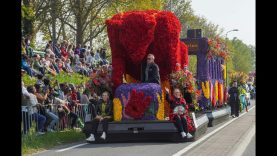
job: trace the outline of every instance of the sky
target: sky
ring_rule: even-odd
[[[236,29],[240,30],[228,33],[228,38],[231,39],[234,37],[236,37],[244,42],[244,43],[254,45],[255,47],[255,37],[256,33],[255,26],[256,19],[255,18],[256,14],[255,7],[255,0],[191,0],[191,4],[194,11],[196,15],[203,16],[211,22],[215,24],[219,25],[219,27],[224,29],[223,35],[229,30]]]

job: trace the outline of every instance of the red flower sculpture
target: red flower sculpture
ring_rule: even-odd
[[[152,97],[150,96],[148,96],[144,98],[144,94],[141,90],[141,92],[137,92],[136,90],[132,90],[131,92],[130,99],[125,109],[125,114],[129,116],[134,118],[135,119],[139,119],[143,117],[144,113],[149,106],[152,100]]]
[[[159,65],[161,81],[167,80],[169,74],[173,71],[175,71],[176,63],[180,64],[182,70],[188,63],[188,49],[186,45],[180,41],[180,37],[181,25],[177,17],[173,13],[166,11],[146,10],[148,11],[133,11],[117,14],[110,19],[106,21],[109,40],[112,53],[112,68],[113,66],[112,80],[114,83],[114,89],[122,83],[122,74],[128,74],[137,80],[140,80],[141,64],[146,58],[147,54],[151,53],[155,55],[155,62]]]

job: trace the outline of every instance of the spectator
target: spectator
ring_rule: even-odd
[[[108,122],[111,121],[112,121],[113,110],[112,106],[112,102],[109,98],[109,93],[105,91],[105,92],[102,93],[102,99],[99,100],[95,107],[92,104],[92,114],[93,118],[92,125],[93,130],[89,138],[85,139],[88,141],[95,141],[95,137],[94,136],[97,132],[98,127],[100,122],[102,122],[103,126],[103,132],[100,138],[105,140],[108,128]]]
[[[40,55],[35,54],[34,57],[34,61],[33,68],[38,71],[43,75],[45,74],[45,70],[43,65],[41,64],[40,59]]]
[[[81,95],[80,103],[83,104],[89,104],[90,102],[88,96],[89,98],[89,93],[88,89],[85,89],[83,92],[82,97]]]
[[[39,86],[44,87],[45,86],[43,80],[43,75],[39,74],[38,76],[37,74],[37,79],[36,84],[41,85]]]
[[[57,116],[53,113],[50,111],[49,107],[46,106],[47,102],[46,102],[48,99],[49,94],[50,96],[50,91],[49,87],[46,86],[43,90],[42,92],[41,87],[42,89],[41,85],[37,84],[36,83],[34,94],[36,95],[38,102],[42,105],[39,105],[39,111],[40,111],[42,115],[46,116],[46,119],[51,121],[49,125],[47,124],[44,126],[47,127],[47,131],[53,132],[54,130],[53,131],[54,126],[58,123],[58,116]]]
[[[72,63],[73,61],[74,55],[73,46],[71,43],[67,48],[67,50],[65,51],[67,51],[69,55],[69,59],[70,59]]]
[[[33,50],[31,46],[30,47],[31,41],[31,35],[27,35],[27,37],[25,39],[26,50],[26,54],[28,57],[32,57],[33,55]]]
[[[53,51],[52,44],[49,40],[49,44],[48,42],[45,48],[45,53],[51,55],[55,55],[55,53]]]
[[[50,39],[50,42],[49,40],[45,48],[45,51],[46,53],[48,48],[53,54],[54,49],[53,48],[53,43]]]
[[[81,45],[82,44],[78,44],[74,52],[74,55],[80,55]]]
[[[240,102],[239,95],[239,91],[237,86],[237,82],[235,81],[233,81],[232,86],[229,90],[228,92],[229,96],[229,102],[228,100],[230,107],[231,105],[231,115],[234,119],[234,117],[238,117],[239,115]]]
[[[99,50],[97,50],[97,52],[95,54],[95,59],[97,62],[101,61],[101,56],[100,58]]]
[[[68,43],[64,42],[60,49],[61,50],[61,54],[62,58],[65,58],[63,59],[67,60],[69,56],[68,52],[66,48],[67,48],[67,44]]]
[[[75,109],[78,104],[77,101],[78,103],[77,98],[77,94],[74,92],[72,92],[71,88],[68,88],[68,92],[67,93],[66,98],[68,102],[68,104],[66,106],[68,109],[69,110],[68,115],[71,119],[72,120],[71,124],[71,128],[75,128],[76,126],[77,121],[79,121],[81,120],[78,120],[78,116],[75,112],[74,114],[75,110]],[[83,127],[83,126],[82,122],[80,125]]]
[[[59,75],[60,71],[58,67],[58,62],[61,60],[57,58],[57,59],[54,60],[56,61],[52,61],[52,64],[56,72],[57,73],[58,73]]]
[[[31,112],[32,117],[34,118],[37,123],[37,126],[38,134],[44,134],[44,125],[46,121],[46,117],[43,115],[38,113],[38,111],[35,106],[36,106],[40,105],[38,103],[37,97],[34,95],[36,91],[35,87],[31,86],[27,87],[27,89],[29,93],[29,98],[30,96],[29,104]]]
[[[93,53],[91,53],[87,52],[85,58],[86,61],[84,62],[91,64],[89,65],[93,65],[95,61],[93,55]]]
[[[61,55],[60,44],[55,44],[54,48],[52,49],[54,49],[54,53],[57,58],[61,58]]]
[[[174,96],[172,99],[169,95],[169,89],[167,88],[165,88],[166,92],[166,101],[170,104],[170,108],[172,113],[170,113],[171,119],[173,119],[175,125],[178,130],[181,134],[182,138],[188,137],[186,138],[191,138],[192,136],[188,131],[187,121],[185,116],[186,106],[186,102],[184,98],[182,97],[180,89],[176,88],[175,87],[173,94],[174,92]]]
[[[32,77],[33,75],[33,73],[30,66],[27,62],[28,61],[28,57],[26,55],[22,55],[22,61],[21,68],[26,71],[28,75]]]
[[[85,59],[86,48],[85,50],[84,48],[80,50],[80,53],[79,58],[81,59]]]
[[[29,114],[29,110],[31,109],[28,108],[30,103],[29,104],[30,95],[25,86],[23,80],[22,83],[22,97],[21,101],[22,107],[22,112],[23,128],[23,134],[26,134],[29,130],[31,126],[30,118],[31,114]],[[22,74],[26,71],[22,70]]]
[[[73,73],[73,71],[71,67],[71,63],[70,59],[67,59],[65,63],[65,68],[68,73]]]

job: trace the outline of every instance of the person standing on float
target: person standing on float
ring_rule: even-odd
[[[160,85],[160,79],[159,68],[158,66],[154,61],[155,58],[153,54],[148,54],[147,57],[147,62],[142,64],[141,77],[141,82],[146,83],[156,83]]]

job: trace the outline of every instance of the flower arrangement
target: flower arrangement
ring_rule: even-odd
[[[116,89],[114,97],[120,99],[122,106],[122,120],[134,119],[151,120],[156,120],[156,113],[158,112],[159,106],[157,95],[158,93],[161,97],[162,95],[162,91],[161,86],[155,83],[132,83],[128,84],[123,84],[121,85]]]
[[[164,103],[165,101],[164,94],[162,91],[162,96],[160,96],[157,92],[157,97],[159,105],[158,110],[156,114],[156,118],[159,120],[164,120],[165,111],[164,110]]]
[[[92,92],[96,92],[99,96],[103,91],[107,91],[112,92],[112,88],[113,84],[111,78],[111,71],[107,70],[105,70],[101,69],[96,72],[92,72],[90,75],[90,79],[86,84],[91,91]]]
[[[125,110],[126,114],[134,118],[135,119],[139,119],[143,117],[144,113],[149,105],[150,105],[152,98],[151,96],[147,96],[145,97],[143,92],[141,91],[132,90],[131,92],[130,99],[127,106],[126,106]]]
[[[174,88],[178,88],[184,93],[185,91],[191,94],[192,96],[192,103],[197,111],[198,109],[199,111],[198,101],[201,96],[201,91],[199,90],[197,90],[196,81],[191,72],[187,70],[179,70],[170,74],[171,86]]]
[[[206,82],[202,82],[202,90],[204,94],[205,98],[209,99],[210,97],[210,87],[209,86],[210,82],[208,81],[204,81]]]
[[[221,57],[225,60],[227,60],[231,57],[230,56],[227,50],[226,45],[223,41],[223,40],[218,37],[217,37],[213,39],[209,39],[208,42],[208,52],[207,56],[209,59],[215,56]]]
[[[211,97],[212,95],[212,100],[211,103],[212,101],[212,106],[215,107],[216,105],[217,100],[218,102],[218,87],[217,80],[213,86],[212,93]]]
[[[218,100],[220,105],[224,104],[223,103],[223,97],[224,99],[223,94],[223,84],[218,82]]]
[[[113,107],[114,121],[121,121],[122,117],[122,106],[119,98],[114,98],[113,101]]]
[[[246,73],[240,72],[234,72],[230,74],[230,78],[232,83],[235,79],[237,81],[239,85],[244,84],[246,83],[248,79],[248,75]]]
[[[219,87],[218,82],[217,80],[215,83],[215,90],[214,88],[215,94],[214,93],[215,99],[216,103],[218,100],[218,85]]]

